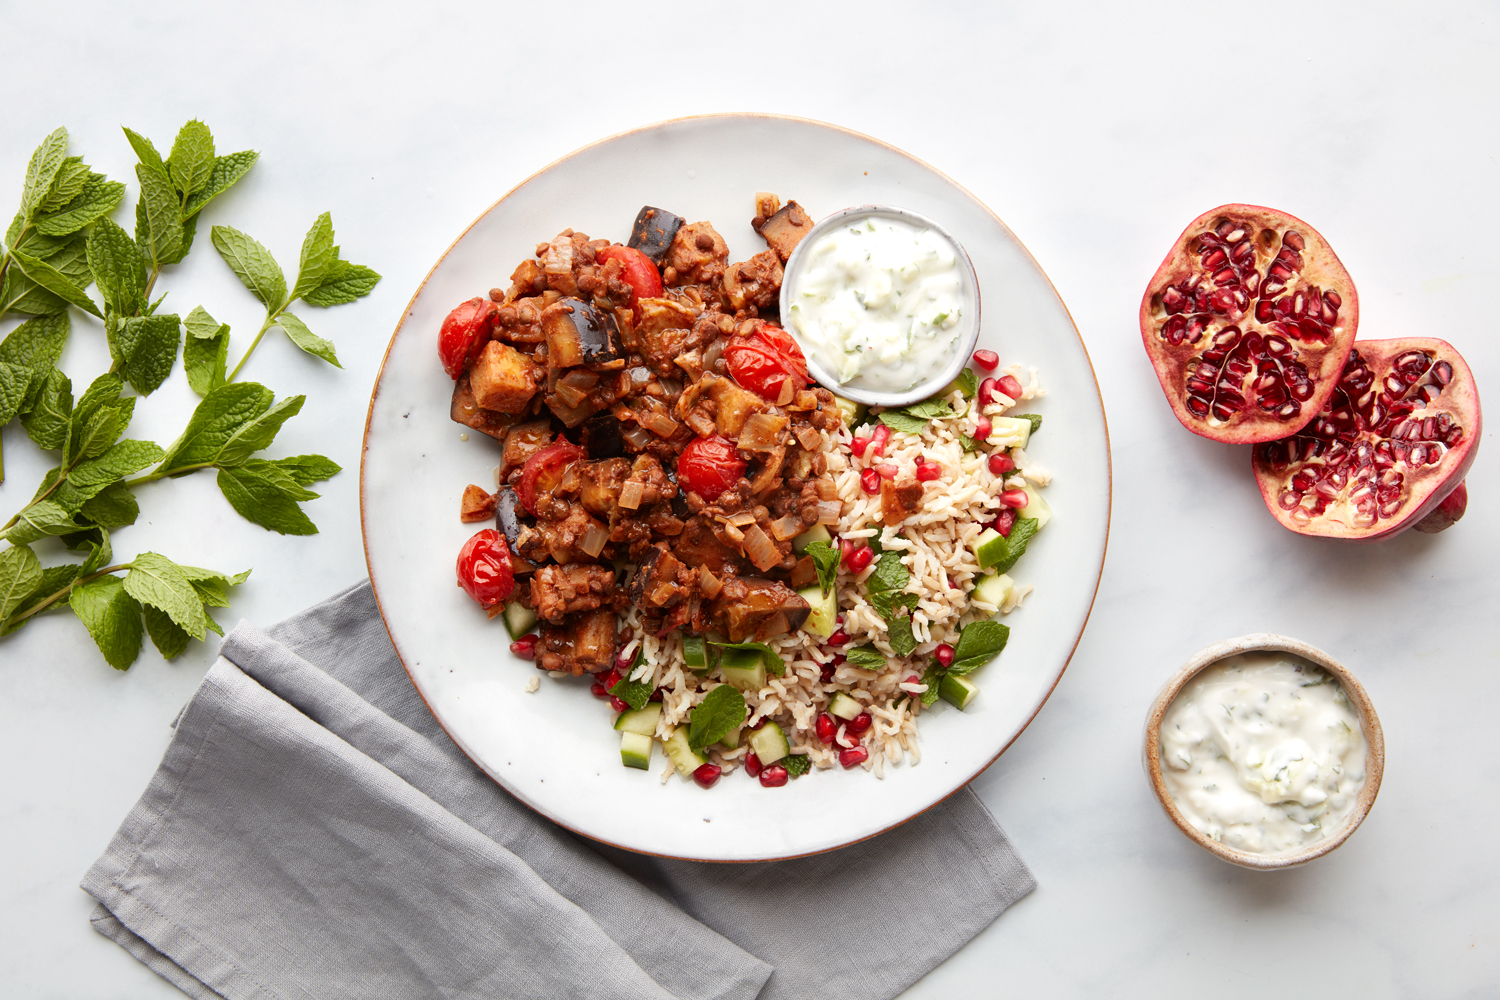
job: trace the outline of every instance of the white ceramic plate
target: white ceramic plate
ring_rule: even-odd
[[[787,858],[844,846],[904,822],[955,792],[996,759],[1034,717],[1060,678],[1087,621],[1102,567],[1108,531],[1110,478],[1107,430],[1095,376],[1075,326],[1047,277],[1005,225],[962,187],[924,163],[867,137],[816,122],[767,116],[731,115],[675,120],[613,137],[577,151],[525,181],[478,219],[449,249],[417,292],[393,337],[371,402],[361,472],[363,530],[370,575],[389,634],[418,691],[454,741],[497,782],[537,811],[580,834],[634,851],[692,859],[741,861]],[[466,483],[492,485],[497,443],[449,421],[451,383],[438,362],[435,333],[451,307],[508,281],[514,266],[564,227],[623,241],[643,203],[716,225],[737,261],[765,248],[749,225],[757,190],[796,200],[817,218],[849,205],[876,203],[906,207],[943,223],[968,250],[981,281],[984,310],[980,346],[1039,369],[1049,395],[1032,408],[1046,419],[1030,453],[1056,473],[1047,494],[1055,519],[1032,543],[1015,576],[1037,587],[1025,606],[1007,617],[1012,639],[1001,657],[974,674],[982,693],[965,713],[941,703],[921,717],[921,764],[887,769],[883,782],[863,770],[816,772],[772,790],[736,772],[708,791],[682,780],[658,781],[666,762],[657,746],[649,772],[623,768],[607,705],[589,695],[587,678],[557,682],[544,676],[538,693],[524,692],[535,666],[508,653],[508,635],[454,585],[455,554],[477,527],[458,521],[459,497]]]

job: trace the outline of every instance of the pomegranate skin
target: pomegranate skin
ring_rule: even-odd
[[[1434,534],[1445,530],[1462,518],[1466,510],[1468,494],[1465,483],[1461,483],[1425,517],[1413,525],[1414,530],[1425,533]]]
[[[1141,302],[1139,320],[1143,343],[1175,416],[1191,432],[1224,443],[1255,443],[1282,438],[1306,425],[1326,403],[1355,339],[1359,318],[1358,297],[1352,280],[1326,240],[1304,221],[1273,208],[1231,203],[1202,214],[1185,229],[1151,279]]]
[[[1474,461],[1482,434],[1482,411],[1472,372],[1452,344],[1431,337],[1357,342],[1326,407],[1303,430],[1280,441],[1262,443],[1252,450],[1252,467],[1266,507],[1284,527],[1303,535],[1358,541],[1379,541],[1416,526],[1462,489],[1451,506],[1461,514],[1468,493],[1462,483]]]

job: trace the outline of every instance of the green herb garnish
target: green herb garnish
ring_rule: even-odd
[[[723,684],[711,689],[702,701],[689,712],[689,746],[694,750],[701,750],[711,744],[721,741],[731,732],[744,723],[747,713],[746,705],[743,694],[731,685]]]
[[[828,542],[817,541],[808,544],[804,549],[804,555],[812,557],[817,572],[821,591],[825,596],[832,591],[836,582],[839,554]]]

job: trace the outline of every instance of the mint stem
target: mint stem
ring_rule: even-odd
[[[71,593],[74,588],[108,574],[130,568],[130,564],[118,564],[100,570],[82,578],[76,579],[60,590],[49,596],[27,610],[17,614],[6,620],[4,624],[9,628],[17,625],[26,619],[46,609],[63,597]]]
[[[265,334],[274,324],[280,313],[286,309],[290,302],[290,300],[273,312],[268,313],[267,318],[245,353],[238,363],[225,380],[225,384],[233,383]]]
[[[173,468],[165,471],[158,471],[137,478],[124,481],[124,485],[129,488],[153,482],[169,476],[176,476],[205,469],[214,467],[212,462]]]

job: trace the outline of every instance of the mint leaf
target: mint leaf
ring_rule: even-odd
[[[760,653],[761,660],[768,673],[778,676],[785,674],[786,665],[779,652],[767,644],[753,641],[739,642],[718,642],[710,640],[710,644],[721,648],[728,649],[754,650]]]
[[[70,332],[70,321],[66,311],[51,315],[33,317],[14,329],[0,344],[0,361],[44,373],[55,366],[61,356]]]
[[[13,247],[10,251],[13,266],[34,283],[67,303],[78,307],[99,318],[103,318],[97,306],[87,295],[81,286],[50,262],[37,259]]]
[[[131,316],[124,321],[116,335],[116,342],[122,375],[139,394],[148,395],[159,387],[169,375],[175,363],[181,341],[179,317],[173,313],[147,316]]]
[[[73,200],[48,215],[40,216],[34,222],[37,232],[49,236],[62,236],[77,232],[109,214],[122,200],[126,186],[119,182],[107,181],[100,175],[91,173],[83,188]]]
[[[258,153],[253,151],[243,151],[222,156],[216,157],[208,180],[203,188],[189,198],[184,209],[185,216],[192,219],[210,201],[230,188],[248,172],[258,158]]]
[[[294,300],[317,288],[330,277],[331,272],[338,259],[338,250],[334,243],[334,233],[330,212],[324,212],[315,221],[305,238],[302,246],[297,279],[290,298]]]
[[[167,171],[166,166],[159,153],[149,139],[128,128],[122,128],[139,161],[144,165],[165,175]]]
[[[170,660],[175,658],[184,651],[191,637],[187,632],[173,622],[167,613],[149,605],[144,605],[141,610],[146,632],[164,659]]]
[[[201,396],[225,384],[230,327],[226,324],[218,324],[201,306],[195,308],[184,321],[187,334],[183,347],[183,364],[190,388]]]
[[[184,237],[182,209],[176,192],[164,166],[152,166],[142,163],[137,165],[136,172],[140,185],[140,205],[144,205],[144,217],[138,209],[136,239],[143,253],[157,264],[170,263],[180,259]],[[140,225],[144,218],[145,228]]]
[[[22,613],[29,611],[69,586],[81,571],[77,564],[63,564],[44,568],[41,573],[41,580],[34,590],[17,605],[16,613]],[[36,619],[34,614],[17,622],[0,624],[0,636],[8,635]],[[48,610],[68,605],[70,596],[66,594],[53,601]],[[4,622],[4,618],[0,616],[0,622]]]
[[[808,773],[812,766],[810,757],[804,754],[790,753],[777,762],[785,768],[791,777],[796,778]]]
[[[197,120],[191,120],[182,126],[176,137],[166,165],[172,181],[179,192],[184,195],[192,195],[202,190],[207,184],[214,167],[215,151],[212,134],[205,124]]]
[[[960,433],[958,436],[962,449],[966,452],[973,452],[976,448],[976,444],[975,439],[966,434]]]
[[[959,676],[969,673],[988,662],[1000,653],[1007,644],[1010,630],[1008,626],[992,620],[972,622],[962,629],[958,641],[955,645],[954,660],[946,672]]]
[[[100,537],[98,541],[89,543],[90,552],[78,569],[79,576],[92,574],[105,567],[112,557],[112,548],[107,531],[100,530]]]
[[[914,417],[899,410],[886,410],[879,415],[879,420],[896,431],[919,434],[927,428],[929,421],[918,417]]]
[[[287,303],[287,288],[285,278],[279,266],[266,248],[245,233],[227,226],[213,226],[211,232],[212,242],[226,263],[246,287],[271,310],[278,310]]]
[[[632,680],[631,676],[644,661],[644,651],[638,647],[633,661],[620,680],[609,690],[610,694],[621,699],[632,709],[639,710],[647,704],[654,689],[647,680]]]
[[[0,428],[24,410],[34,382],[38,381],[38,376],[31,369],[0,360]]]
[[[80,398],[69,419],[69,430],[64,450],[65,460],[70,464],[78,458],[92,458],[102,454],[116,441],[129,423],[135,402],[134,398],[119,398],[125,384],[120,376],[111,371],[94,380]]]
[[[228,466],[241,464],[254,453],[269,446],[285,421],[299,412],[305,400],[305,396],[299,395],[285,398],[276,403],[259,416],[243,424],[228,437],[215,459],[217,465]]]
[[[691,710],[689,716],[690,726],[688,740],[691,750],[700,751],[709,745],[720,741],[736,728],[743,724],[748,714],[743,694],[731,685],[721,684],[708,692],[703,701]]]
[[[70,606],[88,630],[108,663],[117,670],[127,670],[140,653],[143,632],[141,606],[125,590],[123,582],[116,576],[105,576],[72,589]]]
[[[970,368],[964,368],[955,379],[966,398],[971,399],[977,394],[978,382],[977,376]]]
[[[213,464],[226,443],[241,426],[254,420],[270,408],[275,394],[257,383],[232,383],[213,390],[199,403],[181,437],[168,449],[160,471],[169,472],[189,467]]]
[[[888,622],[887,629],[887,640],[893,651],[899,656],[909,656],[918,645],[913,632],[910,618],[905,616],[899,616]]]
[[[133,524],[139,516],[139,506],[129,488],[120,480],[105,486],[81,505],[80,514],[94,526],[104,529],[115,529]]]
[[[234,509],[249,521],[282,534],[301,535],[317,533],[317,528],[299,507],[297,501],[316,498],[317,494],[304,490],[285,473],[265,461],[251,461],[242,466],[219,470],[217,481],[221,491]]]
[[[17,521],[0,536],[14,546],[23,546],[45,537],[61,535],[78,530],[79,525],[73,521],[72,514],[55,501],[49,499],[26,507],[17,515]]]
[[[68,477],[70,484],[76,487],[85,488],[96,485],[101,487],[115,480],[140,471],[160,461],[164,453],[160,447],[149,441],[128,439],[119,441],[98,457],[78,464],[73,468]]]
[[[939,698],[939,687],[944,673],[938,666],[932,665],[925,671],[921,681],[926,686],[926,690],[920,695],[921,704],[930,708]]]
[[[43,379],[35,400],[22,418],[22,423],[28,434],[39,447],[45,450],[61,449],[66,442],[73,403],[70,380],[59,370],[54,367]]]
[[[304,455],[273,460],[269,462],[284,472],[297,483],[304,486],[330,478],[343,470],[340,466],[324,456],[318,455]]]
[[[198,595],[192,584],[175,563],[157,553],[147,552],[139,555],[133,560],[124,581],[124,590],[137,601],[165,612],[174,623],[195,639],[204,639],[208,618]]]
[[[887,657],[872,645],[867,645],[847,650],[845,654],[847,661],[865,669],[881,669],[887,665]]]
[[[318,287],[301,296],[302,300],[313,306],[328,307],[351,302],[370,293],[381,279],[381,275],[367,267],[340,260],[335,262],[329,277]]]
[[[1038,529],[1038,520],[1034,518],[1022,518],[1015,523],[1008,537],[1004,538],[1005,543],[1004,554],[999,561],[990,568],[991,573],[1007,573],[1025,552],[1030,539],[1035,535]]]
[[[1039,430],[1043,421],[1042,415],[1028,413],[1016,415],[1017,419],[1027,419],[1030,423],[1030,434],[1035,435]]]
[[[83,162],[81,156],[69,156],[64,159],[44,199],[38,207],[38,213],[52,212],[61,208],[80,194],[92,173],[91,169]]]
[[[87,260],[95,284],[109,309],[124,316],[134,316],[145,308],[146,269],[136,244],[122,228],[109,219],[102,219],[89,233],[86,244]]]
[[[60,127],[48,135],[34,152],[28,163],[24,184],[19,215],[28,220],[35,214],[45,200],[66,158],[68,135],[65,128]],[[7,242],[15,238],[7,235]]]
[[[227,588],[243,583],[250,575],[249,569],[232,577],[215,571],[180,564],[179,569],[192,584],[203,604],[210,607],[229,607]],[[209,626],[218,632],[216,623]]]
[[[282,312],[278,318],[277,322],[296,346],[308,353],[323,359],[336,367],[343,368],[338,360],[332,343],[313,334],[300,319],[290,312]]]
[[[955,412],[945,399],[930,399],[905,407],[901,412],[913,417],[929,420],[950,416]]]
[[[22,604],[41,582],[43,576],[39,561],[30,548],[23,545],[8,548],[0,552],[0,620],[4,620],[21,608]]]
[[[817,541],[807,545],[804,550],[804,554],[812,558],[817,571],[821,591],[826,596],[835,586],[840,555],[827,542]]]

